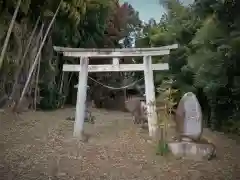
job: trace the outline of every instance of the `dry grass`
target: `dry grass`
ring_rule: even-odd
[[[216,144],[218,156],[217,159],[207,162],[205,161],[201,162],[176,159],[173,157],[160,157],[155,155],[155,147],[148,140],[147,133],[132,124],[130,115],[126,113],[114,112],[110,112],[94,110],[93,114],[96,118],[96,124],[85,124],[86,132],[91,134],[90,142],[86,143],[79,142],[72,138],[73,125],[73,121],[66,121],[65,118],[71,115],[73,109],[64,109],[53,112],[29,112],[21,115],[22,120],[14,120],[12,116],[0,114],[0,179],[37,180],[58,179],[71,180],[69,179],[90,180],[99,180],[103,179],[110,180],[118,180],[123,179],[130,180],[134,179],[138,180],[157,179],[169,180],[174,179],[192,180],[199,179],[214,179],[232,180],[240,178],[239,173],[240,158],[238,155],[240,148],[233,140],[228,139],[222,135],[213,133],[208,131],[204,133],[212,142]]]

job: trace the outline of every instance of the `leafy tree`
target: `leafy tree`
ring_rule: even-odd
[[[239,96],[239,66],[238,59],[240,54],[237,49],[239,48],[239,23],[240,17],[237,9],[239,8],[240,2],[236,1],[221,1],[215,0],[211,1],[205,0],[195,0],[190,6],[184,6],[179,0],[161,0],[160,4],[166,8],[167,13],[162,16],[160,22],[156,24],[150,23],[146,24],[143,29],[145,37],[141,39],[138,39],[136,44],[140,47],[168,45],[166,44],[176,43],[180,44],[180,48],[172,52],[170,56],[162,58],[162,61],[168,61],[170,65],[170,71],[167,73],[157,73],[157,77],[161,79],[171,78],[174,80],[173,87],[179,89],[180,95],[188,91],[192,91],[196,93],[199,99],[207,119],[207,125],[214,129],[224,130],[235,129],[240,129],[238,125],[238,128],[226,128],[226,125],[233,127],[233,124],[240,124],[238,118]],[[161,86],[161,80],[158,84]]]
[[[35,71],[31,81],[28,93],[32,93],[37,88],[40,93],[38,96],[43,96],[41,103],[42,107],[46,107],[46,103],[53,108],[59,107],[59,101],[63,98],[68,96],[77,82],[76,76],[72,74],[62,73],[62,63],[77,63],[76,59],[69,59],[58,55],[53,52],[53,45],[72,47],[92,48],[119,47],[119,40],[129,36],[133,32],[137,29],[140,24],[137,12],[128,4],[120,5],[117,0],[63,0],[61,4],[61,9],[48,36],[47,40],[41,53],[39,81],[38,86],[36,83],[37,71]],[[6,54],[3,60],[3,67],[0,72],[0,96],[6,94],[10,96],[14,82],[14,76],[16,76],[16,72],[20,72],[18,79],[16,94],[20,93],[28,75],[32,61],[35,57],[39,42],[41,38],[38,38],[42,26],[44,23],[43,34],[45,33],[48,25],[60,1],[52,1],[22,0],[18,14],[14,23],[13,30],[7,45]],[[0,1],[0,46],[2,47],[8,29],[9,23],[16,7],[17,0],[12,0],[8,1]],[[27,46],[28,40],[39,16],[40,20],[38,24],[29,49],[24,62],[21,59]],[[99,59],[97,62],[103,63],[104,61]],[[19,66],[22,61],[23,66]],[[61,93],[56,95],[56,91]],[[17,100],[19,95],[14,99]]]

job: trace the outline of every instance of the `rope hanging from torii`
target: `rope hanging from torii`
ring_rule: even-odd
[[[139,82],[145,78],[143,77],[127,85],[119,87],[115,87],[107,85],[104,84],[98,81],[93,78],[92,79],[89,75],[88,77],[89,79],[98,84],[104,87],[109,89],[116,90],[126,89],[133,86]]]

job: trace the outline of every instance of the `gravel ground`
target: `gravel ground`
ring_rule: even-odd
[[[50,179],[69,180],[73,179],[86,180],[148,180],[152,179],[161,180],[196,180],[200,179],[223,180],[231,180],[240,179],[240,156],[237,155],[240,151],[240,146],[234,141],[219,133],[214,133],[204,129],[204,136],[216,145],[217,149],[217,158],[210,161],[193,161],[181,159],[177,159],[172,156],[164,157],[156,156],[156,147],[149,140],[146,132],[140,129],[131,122],[131,117],[128,113],[116,112],[109,112],[102,110],[93,110],[93,114],[96,118],[96,124],[85,124],[85,130],[90,136],[89,142],[85,143],[79,142],[72,138],[73,126],[73,121],[64,120],[73,114],[73,109],[68,108],[52,112],[30,112],[22,114],[20,119],[16,120],[12,115],[5,115],[0,113],[0,179],[35,180],[46,180]]]

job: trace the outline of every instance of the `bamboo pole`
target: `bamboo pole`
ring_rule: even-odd
[[[40,21],[40,16],[39,16],[36,22],[33,30],[28,41],[27,46],[22,57],[20,65],[18,68],[16,73],[15,74],[15,78],[14,76],[15,81],[12,89],[12,92],[9,99],[11,100],[13,97],[16,91],[16,87],[18,84],[18,82],[21,72],[22,69],[25,61],[26,55],[28,54],[30,47],[31,44],[35,33],[37,29],[37,27]]]
[[[38,66],[36,78],[35,84],[35,88],[34,101],[34,106],[35,112],[37,107],[37,102],[38,90],[39,76],[40,72],[41,58],[41,54],[40,54],[38,62]],[[41,35],[40,33],[40,42],[42,40],[42,36],[44,25],[43,23],[40,31]]]
[[[63,87],[64,77],[65,72],[63,70],[61,78],[60,86],[59,91],[61,95],[63,91]]]
[[[38,61],[36,60],[38,60],[41,53],[41,51],[44,45],[49,32],[58,13],[59,12],[61,3],[62,3],[62,0],[61,1],[61,2],[60,2],[56,11],[51,21],[45,34],[42,42],[39,48],[38,52],[30,69],[30,71],[26,82],[20,98],[14,109],[18,109],[18,108],[22,101],[25,94],[30,81],[34,70],[36,66]]]
[[[0,58],[0,68],[1,70],[2,66],[4,58],[7,48],[10,38],[10,36],[12,32],[13,27],[18,13],[22,0],[18,0],[17,6],[15,10],[11,21],[8,30],[4,43],[1,53]]]

